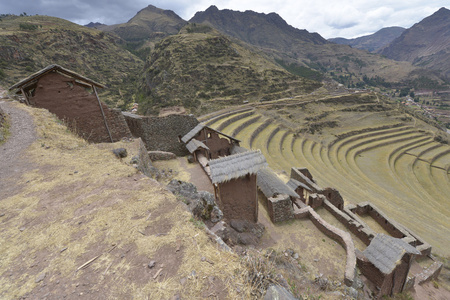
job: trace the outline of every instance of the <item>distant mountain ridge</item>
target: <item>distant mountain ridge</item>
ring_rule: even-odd
[[[364,81],[372,83],[376,81],[386,85],[386,82],[396,83],[408,80],[417,75],[411,75],[415,68],[407,63],[397,62],[354,48],[329,42],[317,33],[310,33],[306,30],[297,29],[289,25],[278,15],[274,13],[267,14],[250,11],[241,12],[226,9],[220,10],[214,5],[202,12],[197,12],[190,22],[207,24],[227,35],[257,47],[258,51],[262,51],[269,57],[290,69],[301,67],[309,68],[326,74],[349,87],[362,85]]]
[[[436,12],[403,32],[401,36],[396,39],[379,53],[387,57],[399,61],[408,61],[415,65],[440,72],[450,78],[450,9],[442,8]]]
[[[377,52],[382,49],[402,34],[406,29],[402,27],[393,26],[395,27],[389,27],[383,28],[373,34],[351,39],[341,38],[334,38],[328,39],[328,41],[339,44],[349,45],[349,46],[371,52]]]
[[[188,23],[180,17],[174,12],[170,10],[166,10],[158,8],[152,5],[150,5],[141,10],[132,18],[126,23],[107,26],[100,29],[109,32],[114,32],[126,41],[136,42],[137,41],[160,39],[169,35],[177,34],[180,29]]]
[[[91,22],[85,25],[84,26],[86,27],[99,29],[103,27],[108,26],[108,25],[102,23],[96,22]]]
[[[306,30],[302,30],[295,28],[290,25],[276,13],[263,14],[248,10],[244,12],[229,10],[230,9],[219,10],[216,6],[212,5],[206,10],[202,12],[198,12],[188,21],[192,23],[204,23],[209,24],[220,31],[250,44],[262,47],[271,47],[286,48],[292,44],[287,40],[291,39],[298,40],[319,45],[327,43],[327,41],[317,33],[310,33]],[[270,34],[270,38],[266,37]]]

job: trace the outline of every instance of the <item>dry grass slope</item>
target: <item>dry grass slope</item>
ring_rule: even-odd
[[[243,270],[237,255],[221,251],[193,221],[182,203],[157,182],[140,174],[127,161],[137,152],[137,144],[128,142],[109,144],[91,145],[75,136],[45,110],[23,107],[34,117],[39,138],[26,153],[32,167],[18,179],[16,194],[0,200],[1,223],[0,266],[0,298],[9,299],[30,296],[38,298],[47,296],[52,297],[124,298],[167,299],[177,294],[187,299],[206,298],[213,295],[223,298],[249,297],[250,290],[239,275]],[[120,162],[110,150],[119,147],[128,148],[129,156]],[[153,259],[156,263],[152,270],[147,266]]]

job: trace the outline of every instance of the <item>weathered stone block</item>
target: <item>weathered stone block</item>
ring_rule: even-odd
[[[268,198],[268,205],[269,215],[273,223],[281,222],[284,221],[289,220],[294,218],[294,214],[292,202],[289,196],[285,194],[281,194],[274,197]]]

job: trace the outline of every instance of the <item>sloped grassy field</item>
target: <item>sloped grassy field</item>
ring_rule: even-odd
[[[310,170],[320,186],[337,188],[343,196],[347,204],[370,201],[384,211],[387,215],[416,233],[433,246],[434,252],[444,256],[450,255],[450,179],[450,146],[433,141],[436,129],[396,109],[395,105],[383,103],[373,94],[324,98],[320,100],[305,102],[294,100],[281,104],[250,107],[243,111],[230,112],[216,115],[205,120],[207,124],[241,140],[242,146],[261,150],[272,168],[284,172],[287,179],[291,166],[306,167]]]

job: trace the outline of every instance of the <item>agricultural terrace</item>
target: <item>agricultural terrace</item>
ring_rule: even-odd
[[[370,201],[385,212],[389,216],[408,228],[433,246],[434,252],[446,256],[450,255],[450,196],[450,146],[434,141],[437,129],[401,111],[398,106],[372,93],[359,93],[304,101],[296,99],[263,103],[242,109],[220,113],[201,119],[210,126],[233,136],[242,141],[241,145],[250,149],[260,149],[265,156],[271,168],[275,169],[287,181],[291,166],[308,168],[320,186],[337,188],[345,199],[346,204]]]

